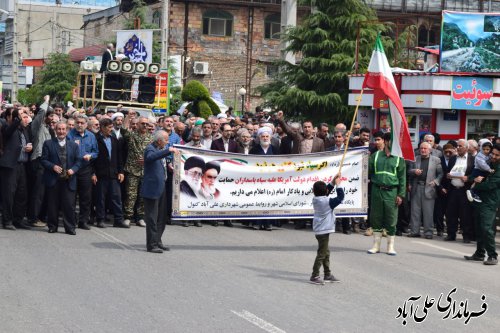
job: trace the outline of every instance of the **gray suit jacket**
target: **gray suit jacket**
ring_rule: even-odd
[[[438,157],[430,155],[430,157],[424,193],[426,198],[431,199],[435,199],[437,196],[436,188],[440,183],[443,176],[443,172],[440,159]],[[416,157],[415,162],[410,162],[408,169],[408,175],[410,180],[411,188],[411,195],[414,196],[418,185],[418,177],[415,173],[417,169],[420,169],[421,161],[421,157],[420,155]]]

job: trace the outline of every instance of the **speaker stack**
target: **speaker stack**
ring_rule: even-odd
[[[156,75],[160,74],[161,70],[160,64],[154,63],[148,64],[144,62],[136,62],[112,60],[108,62],[107,67],[104,84],[104,100],[118,101],[122,100],[131,101],[131,92],[133,83],[135,79],[139,79],[137,102],[141,103],[150,104],[154,103],[156,94]]]

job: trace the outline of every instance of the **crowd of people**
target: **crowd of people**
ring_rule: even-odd
[[[286,122],[282,112],[271,114],[258,108],[255,113],[246,112],[242,117],[233,116],[231,110],[205,119],[194,116],[186,110],[181,114],[157,117],[143,117],[132,109],[118,108],[105,114],[87,113],[58,104],[51,105],[47,95],[42,104],[3,106],[0,120],[1,132],[0,178],[3,228],[10,230],[48,227],[48,233],[58,232],[58,219],[62,211],[64,229],[67,234],[76,235],[76,227],[87,231],[93,226],[105,229],[108,217],[112,216],[113,227],[128,228],[133,224],[146,228],[149,221],[161,219],[165,224],[171,224],[172,197],[172,189],[174,144],[232,153],[266,155],[299,154],[329,151],[343,151],[345,147],[367,147],[375,164],[383,161],[388,139],[385,133],[354,124],[352,133],[343,122],[334,126],[324,123],[315,126],[312,121]],[[397,205],[391,208],[384,207],[381,200],[371,201],[368,219],[342,217],[336,227],[345,234],[364,232],[368,236],[374,236],[375,243],[370,253],[380,252],[380,238],[406,235],[410,237],[443,237],[447,241],[455,241],[460,233],[465,244],[478,239],[479,204],[498,207],[497,190],[485,194],[481,181],[497,177],[497,161],[494,156],[500,142],[496,135],[487,133],[480,141],[462,139],[448,142],[442,147],[438,133],[425,133],[417,149],[415,162],[395,161],[395,167],[404,179],[391,185],[392,180],[370,169],[371,184],[369,194],[383,199],[393,188]],[[217,165],[199,165],[193,161],[184,165],[186,187],[193,196],[211,198],[219,195],[212,184],[221,168]],[[258,220],[244,223],[255,229],[271,230],[282,221]],[[166,181],[161,193],[153,193],[150,178],[149,170]],[[389,217],[396,225],[373,225],[371,215]],[[161,241],[161,230],[159,240],[148,242],[148,250],[166,250]],[[295,229],[306,228],[310,221],[294,220]],[[158,238],[154,231],[148,230],[148,238]],[[167,212],[159,217],[157,212],[151,215],[151,209]],[[226,220],[223,225],[232,228],[234,221]],[[494,217],[489,229],[495,232]],[[201,221],[195,221],[194,226],[202,227]],[[180,221],[183,226],[189,226],[188,221]],[[220,221],[209,221],[215,227]],[[392,242],[390,252],[395,253]]]

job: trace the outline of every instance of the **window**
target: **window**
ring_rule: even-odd
[[[233,16],[225,11],[215,10],[208,10],[203,15],[203,34],[213,36],[232,36],[233,24]]]
[[[152,17],[152,23],[158,26],[159,27],[161,27],[161,15],[160,11],[156,10],[158,11],[154,11]]]
[[[279,72],[279,67],[276,65],[272,64],[268,64],[267,66],[266,64],[266,76],[269,78],[273,78],[277,77],[277,76]]]
[[[265,33],[264,37],[267,39],[280,39],[281,25],[281,18],[280,14],[271,14],[266,17],[264,21],[265,29]]]

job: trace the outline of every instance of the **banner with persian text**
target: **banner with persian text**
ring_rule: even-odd
[[[277,219],[312,218],[313,214],[312,201],[313,195],[312,190],[313,184],[317,181],[331,182],[334,176],[338,173],[342,156],[342,152],[330,152],[296,155],[247,155],[218,152],[181,146],[175,146],[180,151],[174,157],[173,202],[172,218],[187,220],[216,219],[248,219],[271,218]],[[344,188],[346,198],[335,210],[336,216],[366,216],[368,205],[367,193],[368,171],[368,153],[366,148],[355,148],[349,150],[345,158],[342,170],[342,182],[340,186]],[[331,197],[335,196],[334,190]]]

